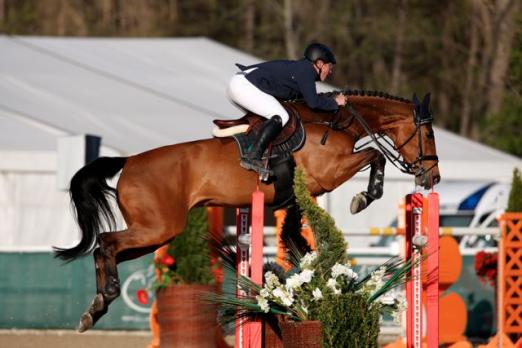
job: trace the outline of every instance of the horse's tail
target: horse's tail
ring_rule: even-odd
[[[66,261],[71,261],[81,256],[88,254],[96,245],[98,235],[103,227],[103,221],[107,222],[109,229],[114,229],[116,224],[114,215],[107,196],[116,196],[116,190],[107,185],[106,179],[113,177],[122,169],[127,159],[123,157],[101,157],[83,167],[75,174],[71,180],[69,192],[71,197],[71,202],[76,211],[76,219],[80,228],[82,233],[82,237],[78,245],[68,249],[53,247],[55,256],[56,257]]]

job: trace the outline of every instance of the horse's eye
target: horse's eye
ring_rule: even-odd
[[[433,131],[427,131],[426,133],[426,137],[430,139],[434,139],[434,135]]]

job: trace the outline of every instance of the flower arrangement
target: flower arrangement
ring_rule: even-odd
[[[491,286],[495,287],[497,279],[497,270],[498,254],[495,252],[490,253],[483,251],[479,251],[475,256],[475,260],[474,265],[475,271],[480,280],[484,283],[489,282]]]
[[[390,289],[390,285],[394,285],[395,279],[391,279],[389,275],[393,274],[397,277],[397,272],[403,262],[397,259],[393,259],[376,269],[367,276],[360,279],[358,274],[352,268],[350,262],[344,264],[336,263],[324,276],[316,272],[317,251],[306,254],[300,261],[293,274],[281,279],[271,271],[267,271],[264,276],[265,280],[263,287],[254,287],[255,300],[259,310],[265,313],[283,314],[293,320],[317,320],[321,302],[328,295],[337,296],[350,293],[366,297],[370,306],[385,307],[391,309],[397,320],[401,311],[405,310],[405,302],[403,297],[390,295],[384,296]],[[251,283],[245,286],[252,290]]]
[[[304,169],[298,168],[295,173],[294,188],[297,204],[306,217],[314,233],[316,250],[304,253],[289,245],[291,270],[284,272],[279,269],[265,271],[263,286],[256,284],[246,277],[237,278],[238,286],[250,295],[238,298],[235,294],[210,295],[208,300],[222,304],[221,322],[231,322],[237,318],[248,319],[253,317],[277,315],[287,320],[297,321],[320,320],[322,327],[322,344],[324,348],[344,346],[377,347],[380,313],[389,312],[398,320],[406,307],[404,298],[391,290],[404,283],[412,266],[411,262],[405,262],[398,258],[393,258],[366,275],[358,275],[353,268],[347,253],[347,244],[341,231],[335,227],[333,219],[321,208],[315,204],[306,188]],[[234,268],[234,257],[224,257],[225,267]],[[290,221],[299,221],[301,218],[290,217]]]

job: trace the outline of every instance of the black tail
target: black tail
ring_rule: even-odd
[[[107,196],[116,196],[116,190],[106,184],[106,179],[114,176],[125,164],[127,158],[119,157],[101,157],[83,167],[73,177],[71,181],[69,190],[72,204],[75,208],[76,212],[76,218],[82,233],[81,241],[75,247],[68,249],[53,247],[55,256],[56,257],[66,261],[71,261],[81,256],[88,254],[95,246],[97,241],[97,237],[103,227],[103,221],[107,222],[110,229],[113,230],[116,226],[114,215],[111,209]]]

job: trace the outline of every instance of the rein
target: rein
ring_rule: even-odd
[[[399,170],[404,173],[419,176],[424,174],[433,168],[438,163],[438,156],[434,155],[429,155],[425,156],[423,153],[422,144],[421,126],[431,123],[433,119],[429,118],[422,119],[418,117],[414,109],[414,119],[416,124],[416,128],[403,144],[397,147],[380,133],[377,138],[370,128],[367,123],[350,104],[346,104],[346,107],[352,116],[352,121],[354,117],[363,128],[370,138],[370,140],[358,147],[360,148],[372,142],[373,142],[388,160]],[[417,158],[411,163],[406,162],[399,153],[399,150],[409,143],[413,138],[418,133],[418,138],[419,150]],[[422,161],[430,161],[428,160],[436,161],[430,168],[426,169],[422,167]],[[382,144],[379,140],[380,138],[398,154],[396,155]]]

